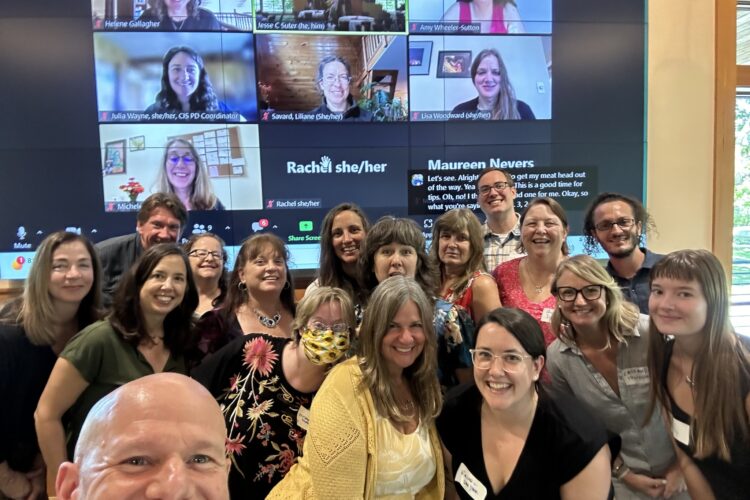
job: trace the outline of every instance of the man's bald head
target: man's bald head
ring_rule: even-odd
[[[94,499],[99,498],[195,498],[228,499],[227,478],[228,464],[225,453],[226,430],[220,408],[209,392],[197,382],[184,376],[170,373],[162,373],[141,378],[124,385],[103,398],[92,408],[83,426],[75,451],[75,463],[62,465],[57,478],[58,498]]]

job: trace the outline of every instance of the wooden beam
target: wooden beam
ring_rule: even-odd
[[[712,237],[712,250],[721,262],[728,275],[731,276],[734,185],[735,103],[738,71],[736,61],[736,0],[716,0],[715,33],[715,88],[713,181],[714,185]]]

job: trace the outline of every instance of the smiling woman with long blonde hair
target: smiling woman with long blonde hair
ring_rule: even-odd
[[[177,195],[188,210],[224,210],[225,208],[214,193],[212,184],[206,168],[198,152],[192,143],[184,139],[178,138],[169,141],[165,148],[162,165],[157,176],[156,185],[158,192],[168,193]]]
[[[444,492],[442,456],[434,421],[440,407],[441,394],[436,375],[436,341],[432,326],[432,304],[420,286],[411,278],[396,276],[385,279],[373,292],[360,329],[360,355],[344,362],[331,371],[312,403],[310,423],[302,457],[270,494],[268,499],[309,498],[373,499],[382,498],[409,498],[442,500]]]

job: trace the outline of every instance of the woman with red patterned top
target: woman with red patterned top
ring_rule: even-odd
[[[440,290],[441,298],[465,309],[476,323],[484,314],[501,306],[496,281],[486,272],[483,256],[483,236],[480,222],[471,210],[464,208],[450,210],[439,217],[433,226],[432,243],[430,250],[430,256],[440,272],[441,281]]]
[[[497,267],[493,273],[497,283],[502,303],[505,307],[514,307],[524,310],[537,320],[542,328],[546,345],[551,344],[556,338],[550,327],[550,323],[557,301],[550,288],[558,265],[570,253],[566,241],[569,229],[566,213],[558,202],[550,198],[536,198],[530,202],[520,217],[521,235],[521,246],[527,255],[504,263]]]

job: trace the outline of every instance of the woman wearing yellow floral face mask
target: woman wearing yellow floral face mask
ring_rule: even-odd
[[[355,324],[354,309],[348,294],[337,288],[321,287],[309,292],[297,307],[297,314],[292,325],[293,340],[262,334],[249,334],[235,340],[204,360],[191,374],[212,392],[222,406],[229,433],[227,447],[232,463],[229,479],[231,498],[264,498],[297,460],[306,434],[310,403],[332,364],[344,359],[350,347],[350,336]]]

